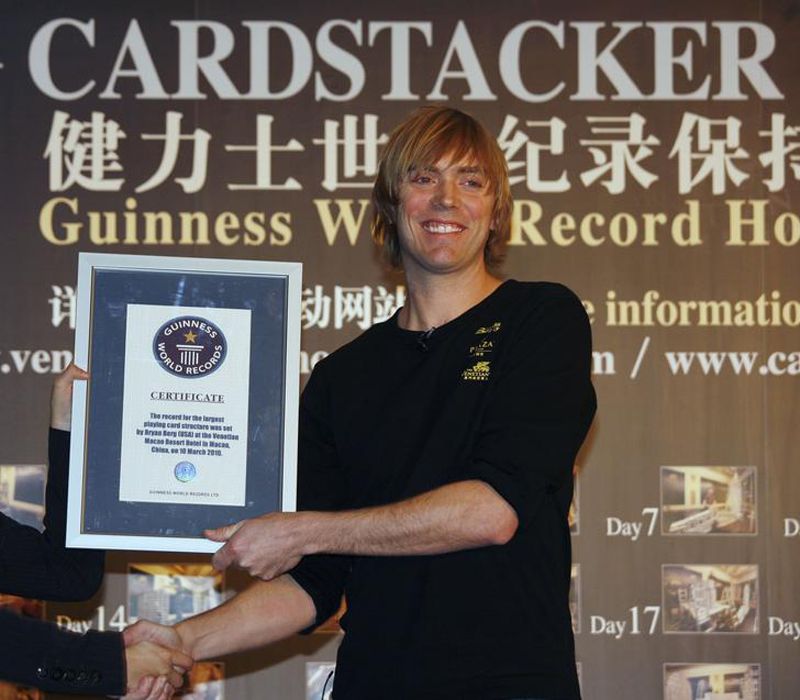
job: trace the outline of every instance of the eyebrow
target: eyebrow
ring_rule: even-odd
[[[457,172],[460,174],[485,174],[486,170],[479,166],[460,166]],[[436,166],[428,165],[429,166],[416,167],[412,167],[409,169],[409,173],[417,172],[438,173],[441,171]]]

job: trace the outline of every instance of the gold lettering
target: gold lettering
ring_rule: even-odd
[[[73,222],[64,222],[60,227],[64,234],[57,233],[54,224],[54,213],[57,206],[65,205],[73,215],[78,213],[78,200],[61,197],[54,197],[46,202],[41,209],[39,219],[39,227],[43,237],[51,244],[62,246],[75,244],[79,239],[82,224]]]

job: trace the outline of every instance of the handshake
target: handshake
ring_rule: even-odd
[[[127,673],[127,693],[123,700],[168,700],[183,683],[184,674],[190,670],[194,661],[177,629],[142,620],[125,629],[122,635],[125,647],[125,657]]]
[[[297,564],[302,554],[303,513],[278,513],[250,519],[205,532],[205,537],[226,544],[217,551],[212,560],[214,568],[221,571],[231,566],[240,567],[254,577],[272,585],[262,589],[255,587],[233,599],[246,609],[251,595],[258,600],[262,593],[269,595],[270,588],[277,606],[292,611],[285,629],[279,626],[273,638],[270,625],[258,625],[266,635],[262,643],[289,636],[312,623],[316,614],[311,599],[292,582],[273,580]],[[195,660],[192,631],[184,622],[172,627],[141,620],[123,630],[127,671],[127,694],[124,700],[167,700],[182,685],[183,674],[190,670]],[[239,640],[235,632],[228,635],[234,645]],[[196,623],[207,617],[208,613],[192,620]]]

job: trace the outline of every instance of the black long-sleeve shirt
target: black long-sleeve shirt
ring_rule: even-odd
[[[579,698],[568,601],[571,547],[567,516],[573,488],[572,465],[595,412],[595,397],[590,380],[591,343],[588,317],[576,296],[559,284],[506,282],[482,302],[444,326],[424,335],[398,328],[396,318],[378,325],[318,364],[303,393],[300,416],[299,479],[301,508],[329,510],[375,506],[402,500],[446,484],[473,479],[485,481],[515,509],[520,524],[514,537],[506,544],[429,556],[314,556],[305,558],[290,574],[314,599],[320,623],[336,609],[344,591],[348,609],[341,622],[345,635],[339,651],[333,694],[352,700],[441,700],[445,699],[478,700],[517,697]]]

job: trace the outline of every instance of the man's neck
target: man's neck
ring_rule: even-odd
[[[484,269],[468,275],[427,275],[417,279],[407,276],[408,296],[398,320],[399,326],[408,330],[424,331],[439,327],[459,316],[486,298],[501,284],[502,281]]]

